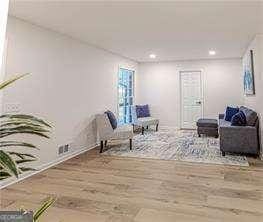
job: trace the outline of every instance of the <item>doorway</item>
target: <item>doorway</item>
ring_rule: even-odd
[[[202,75],[201,71],[181,71],[180,74],[180,81],[181,113],[181,128],[184,129],[196,129],[196,121],[203,116],[203,101],[202,80]]]

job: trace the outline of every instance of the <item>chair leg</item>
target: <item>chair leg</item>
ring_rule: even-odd
[[[222,152],[222,156],[225,156],[225,152],[223,150]]]
[[[142,135],[144,135],[144,127],[142,127]]]
[[[132,150],[132,139],[129,139],[130,146],[130,150]]]
[[[100,144],[100,153],[102,153],[103,149],[103,141],[101,141]]]
[[[104,145],[106,148],[107,144],[107,140],[105,140],[105,143]]]
[[[133,129],[133,134],[135,130],[135,125],[133,124],[132,123]]]
[[[159,124],[157,124],[156,127],[156,131],[158,131],[158,128]]]

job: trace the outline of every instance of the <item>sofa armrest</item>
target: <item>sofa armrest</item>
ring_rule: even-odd
[[[219,114],[219,119],[224,119],[225,114]]]
[[[243,136],[248,137],[255,134],[255,136],[257,132],[257,128],[256,127],[248,126],[220,126],[220,131],[225,134],[231,135],[235,137],[236,136]]]
[[[234,152],[253,153],[257,153],[258,151],[258,140],[257,129],[256,127],[248,126],[220,126],[219,128],[220,140],[220,149],[224,151]]]

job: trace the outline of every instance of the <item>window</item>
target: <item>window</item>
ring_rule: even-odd
[[[135,71],[122,68],[119,69],[118,78],[118,118],[119,124],[124,124],[133,122],[132,121],[132,117],[131,106],[133,105],[134,89],[134,72]]]

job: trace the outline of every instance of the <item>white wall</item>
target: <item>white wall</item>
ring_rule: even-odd
[[[248,47],[246,51],[246,54],[249,50],[253,50],[254,60],[254,70],[255,90],[255,95],[249,96],[244,95],[244,104],[248,107],[252,108],[253,109],[258,113],[260,121],[260,125],[261,137],[262,137],[263,133],[263,104],[263,87],[262,89],[263,83],[263,35],[257,35],[253,40]],[[262,138],[261,138],[261,151],[262,149],[262,141],[263,143]]]
[[[260,101],[260,99],[262,95],[262,87],[263,76],[261,72],[261,67],[262,63],[261,58],[261,51],[260,47],[261,43],[261,39],[260,35],[257,35],[250,44],[247,49],[245,53],[247,53],[250,51],[248,50],[253,50],[254,66],[255,94],[256,95],[247,95],[249,96],[244,95],[244,102],[246,106],[253,108],[258,111],[259,111],[262,105],[262,104]]]
[[[156,116],[161,119],[161,124],[180,127],[180,92],[179,71],[186,70],[202,70],[203,74],[204,94],[204,116],[210,118],[217,118],[219,113],[223,113],[227,105],[237,106],[243,104],[243,100],[242,79],[241,75],[242,71],[241,59],[231,59],[227,60],[208,60],[192,61],[172,62],[150,63],[140,63],[139,66],[137,76],[137,103],[150,103],[152,115]]]
[[[261,77],[263,77],[263,34],[261,34],[260,48],[261,54],[261,62],[260,60],[261,66]]]
[[[2,82],[4,77],[4,72],[5,68],[4,63],[5,65],[5,58],[6,53],[5,52],[6,44],[5,38],[6,40],[6,28],[7,22],[8,10],[9,0],[3,0],[1,1],[0,2],[0,82]],[[2,91],[0,91],[0,114],[2,114]]]
[[[9,0],[1,0],[0,5],[0,70],[1,72],[2,63],[2,58],[4,47],[5,38],[6,32],[6,27],[8,11]],[[0,79],[1,81],[1,77]],[[1,73],[0,74],[1,76]]]
[[[137,63],[77,41],[68,37],[30,24],[14,18],[9,17],[7,30],[8,42],[7,67],[7,78],[14,74],[31,72],[31,75],[17,82],[4,93],[4,103],[19,103],[22,114],[23,113],[33,114],[42,117],[50,122],[54,126],[51,140],[44,140],[34,137],[33,142],[39,145],[40,151],[36,152],[40,159],[36,164],[38,165],[51,162],[58,158],[58,146],[67,143],[73,143],[73,147],[71,151],[90,147],[94,145],[96,141],[96,137],[94,128],[93,115],[106,109],[110,109],[116,112],[117,108],[117,75],[119,66],[127,67],[136,70]]]
[[[260,118],[260,127],[261,135],[260,133],[261,145],[261,159],[263,159],[263,142],[262,138],[263,132],[263,87],[262,89],[263,83],[263,34],[261,34],[260,37],[260,61],[261,67],[260,72],[261,80],[259,84],[261,84],[260,90],[261,96],[259,98],[259,102],[261,105],[259,112]],[[263,9],[262,12],[263,14]],[[263,3],[262,4],[263,6]],[[262,16],[263,18],[263,15]],[[263,19],[262,20],[263,22]]]

